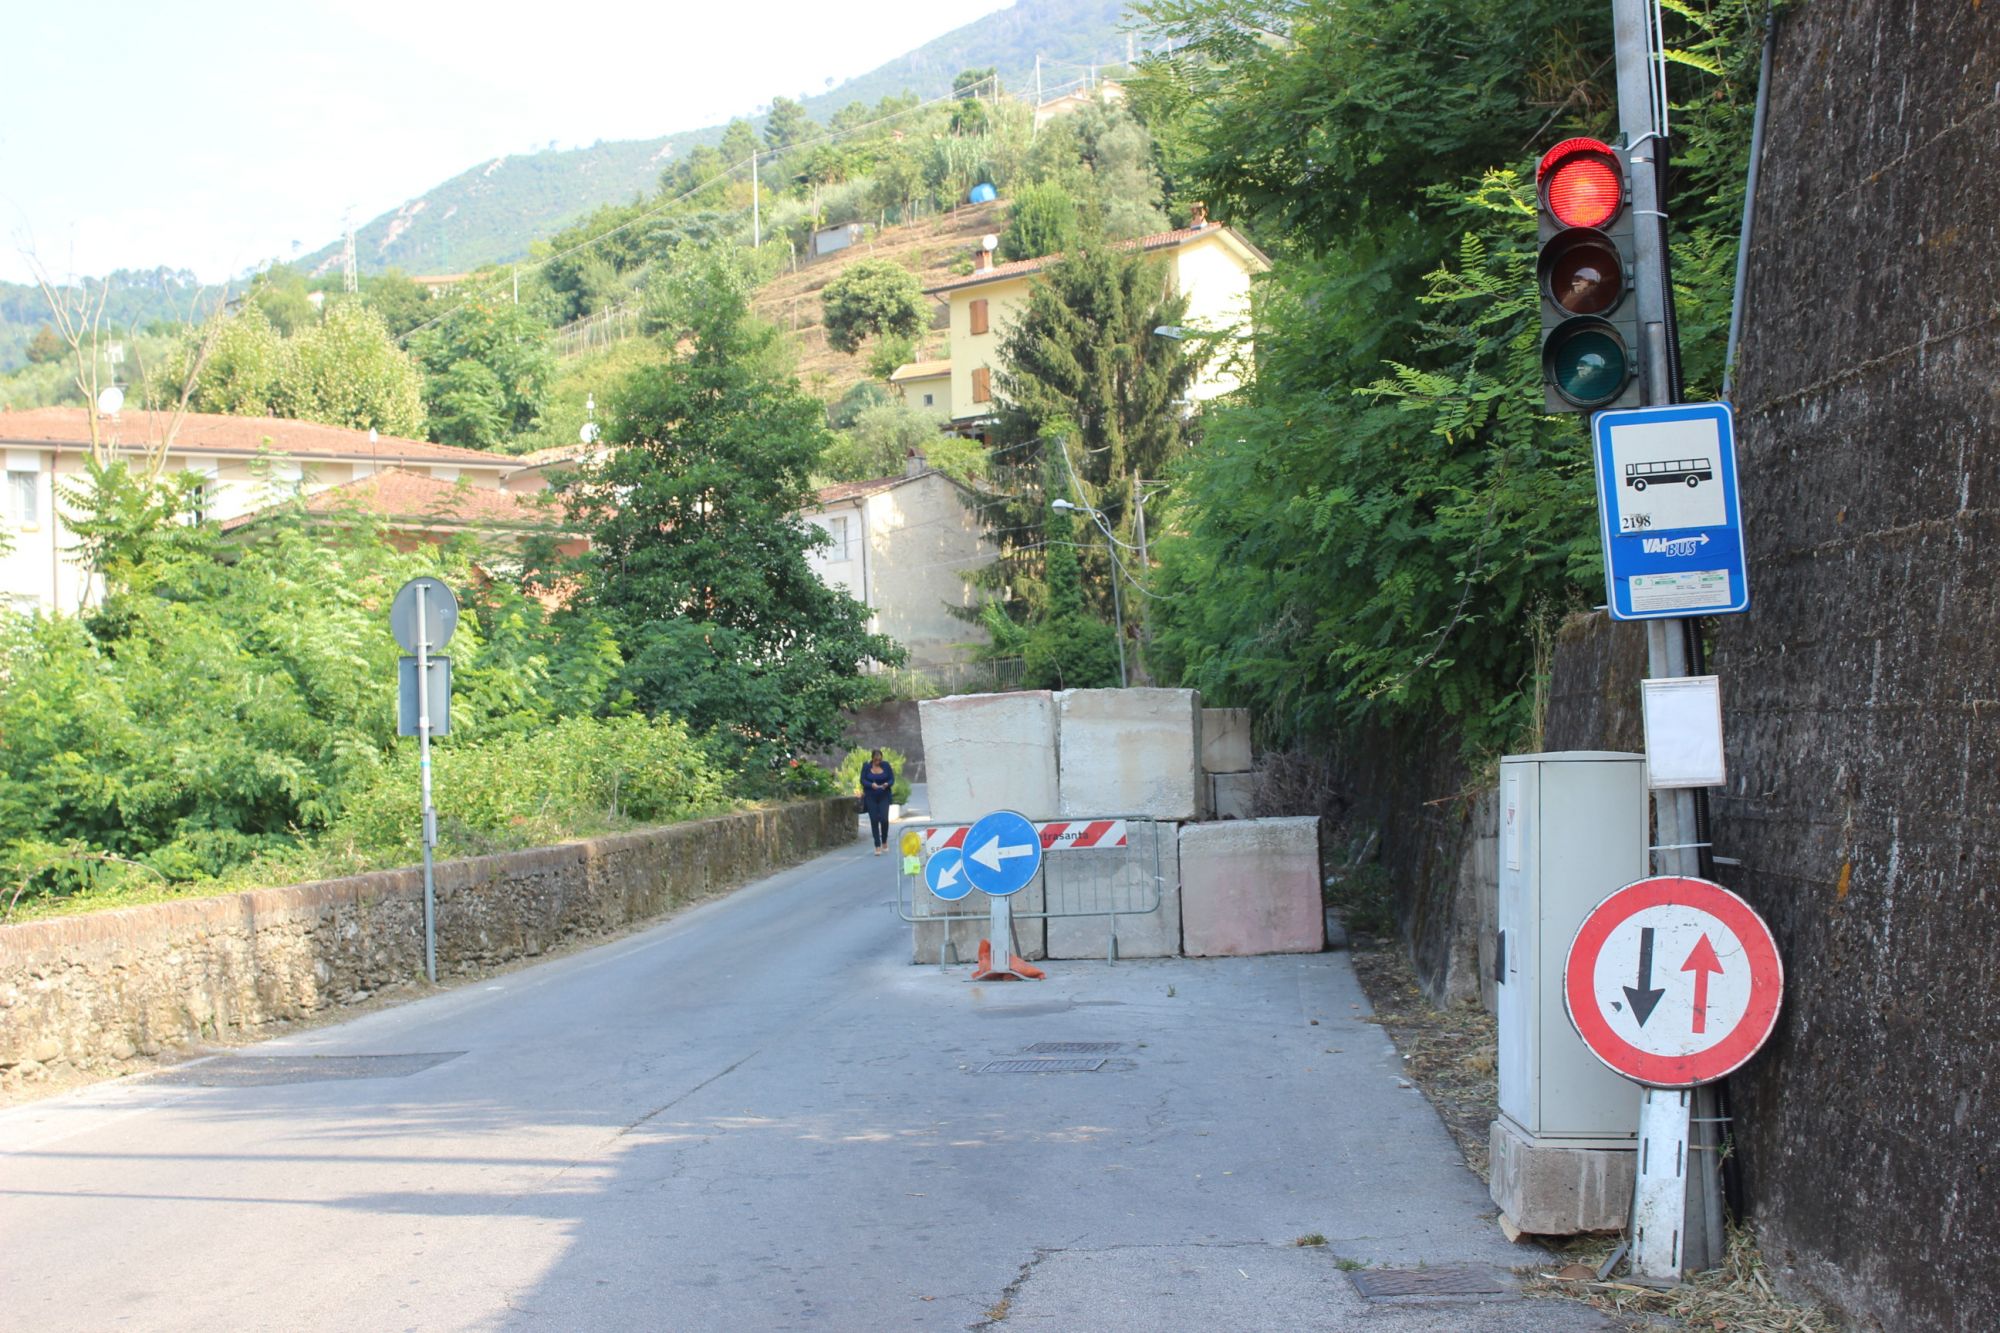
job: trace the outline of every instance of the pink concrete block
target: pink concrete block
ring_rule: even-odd
[[[1245,820],[1185,825],[1180,833],[1183,952],[1190,956],[1230,956],[1319,951],[1324,947],[1324,913],[1322,905],[1317,817]]]

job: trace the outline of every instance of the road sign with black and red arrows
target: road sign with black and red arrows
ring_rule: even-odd
[[[1781,1002],[1784,975],[1775,942],[1763,920],[1740,897],[1709,881],[1665,875],[1638,881],[1613,892],[1586,916],[1569,949],[1564,979],[1565,1003],[1573,1024],[1591,1052],[1618,1074],[1654,1087],[1685,1088],[1719,1080],[1746,1062],[1772,1033]]]

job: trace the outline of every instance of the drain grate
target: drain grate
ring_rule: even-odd
[[[1107,1063],[1103,1057],[1073,1057],[1069,1058],[1040,1058],[996,1060],[978,1067],[977,1073],[1042,1073],[1065,1072],[1094,1072]]]
[[[1079,1056],[1108,1054],[1117,1052],[1123,1043],[1110,1042],[1045,1041],[1028,1046],[1026,1050],[1032,1054]]]
[[[1349,1277],[1359,1294],[1370,1299],[1401,1297],[1503,1295],[1514,1291],[1490,1271],[1466,1268],[1421,1268],[1417,1269],[1368,1269],[1351,1271]]]
[[[202,1087],[261,1087],[329,1081],[406,1077],[462,1055],[463,1051],[380,1055],[272,1057],[224,1056],[156,1075],[154,1083]]]

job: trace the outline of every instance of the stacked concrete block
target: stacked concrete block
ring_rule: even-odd
[[[1177,824],[1134,821],[1128,828],[1128,846],[1120,849],[1054,851],[1045,860],[1044,880],[1057,911],[1096,911],[1148,905],[1155,900],[1154,880],[1158,877],[1158,910],[1145,914],[1127,914],[1116,917],[1118,956],[1122,958],[1174,957],[1180,952],[1182,927]],[[1104,916],[1054,917],[1046,923],[1048,957],[1056,959],[1107,959],[1113,920]]]
[[[971,822],[995,810],[1011,809],[1034,821],[1059,817],[1056,696],[1045,690],[958,696],[921,701],[919,711],[932,820]]]
[[[1315,817],[1242,820],[1188,825],[1179,836],[1183,948],[1189,956],[1229,956],[1320,951],[1326,939],[1320,880],[1319,820]]]
[[[1210,818],[1221,820],[1239,820],[1252,818],[1255,811],[1255,799],[1258,777],[1254,772],[1237,773],[1208,773]]]
[[[1242,708],[1204,708],[1201,712],[1201,754],[1203,770],[1211,774],[1235,774],[1249,772],[1253,767],[1250,710]]]
[[[1063,818],[1132,815],[1177,822],[1203,818],[1208,790],[1201,765],[1202,711],[1197,691],[1172,689],[1067,690],[1056,696],[1060,745],[1059,813]]]

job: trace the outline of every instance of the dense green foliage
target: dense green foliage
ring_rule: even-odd
[[[1183,402],[1200,366],[1192,344],[1156,336],[1153,329],[1182,321],[1186,298],[1168,293],[1162,265],[1141,256],[1092,245],[1046,268],[1002,341],[996,457],[1002,462],[976,503],[1002,558],[984,577],[1014,591],[1010,611],[1017,619],[1044,614],[1047,589],[1043,527],[1047,503],[1059,499],[1100,510],[1112,535],[1107,538],[1095,524],[1085,530],[1091,538],[1079,552],[1085,599],[1100,620],[1113,618],[1112,576],[1127,577],[1135,527],[1134,482],[1159,477],[1184,448]]]
[[[683,349],[673,360],[632,372],[613,397],[606,439],[620,447],[570,480],[566,496],[593,539],[588,561],[588,597],[629,649],[620,688],[647,712],[669,712],[752,753],[776,759],[794,750],[822,748],[838,735],[838,711],[871,697],[864,661],[900,662],[901,649],[865,629],[866,609],[813,574],[805,555],[824,535],[796,516],[811,497],[811,474],[828,442],[823,408],[784,371],[774,331],[748,314],[750,279],[740,255],[713,250],[680,263],[657,311],[666,341]]]
[[[478,294],[450,303],[446,312],[410,336],[409,347],[425,373],[425,398],[431,424],[431,437],[445,443],[484,449],[493,449],[533,425],[545,403],[556,368],[547,327],[519,305]]]
[[[1000,239],[998,258],[1004,261],[1015,261],[1059,253],[1075,246],[1081,238],[1081,222],[1076,202],[1070,190],[1054,180],[1027,185],[1016,191],[1010,203],[1007,226]]]
[[[850,264],[822,290],[823,323],[828,343],[837,350],[851,354],[858,350],[864,339],[872,336],[913,337],[928,326],[930,310],[916,276],[890,259],[866,259]]]
[[[1530,711],[1534,622],[1601,596],[1588,458],[1578,420],[1539,412],[1532,155],[1573,132],[1612,132],[1608,19],[1596,0],[1404,0],[1376,5],[1161,0],[1143,10],[1175,38],[1174,56],[1150,62],[1134,98],[1162,145],[1171,189],[1251,228],[1277,261],[1259,291],[1254,380],[1204,416],[1202,442],[1180,463],[1152,601],[1155,669],[1224,701],[1253,705],[1280,738],[1333,738],[1358,728],[1455,730],[1475,754],[1519,742]],[[1754,5],[1717,0],[1675,5],[1677,131],[1686,145],[1675,213],[1678,292],[1690,367],[1706,380],[1719,358],[1754,70]]]
[[[195,377],[189,406],[196,411],[284,417],[404,436],[421,436],[425,425],[424,382],[416,363],[394,343],[380,316],[360,301],[328,301],[323,315],[311,309],[289,336],[281,333],[258,303],[249,303],[238,316],[226,320]],[[196,365],[197,350],[207,336],[205,328],[188,327],[154,374],[149,391],[157,401],[170,401]]]
[[[848,751],[833,774],[836,790],[844,794],[857,794],[860,790],[860,772],[872,753],[869,748],[853,748]],[[901,752],[889,747],[883,747],[883,758],[896,775],[891,791],[892,803],[903,804],[909,800],[910,784],[907,778],[908,761]]]

